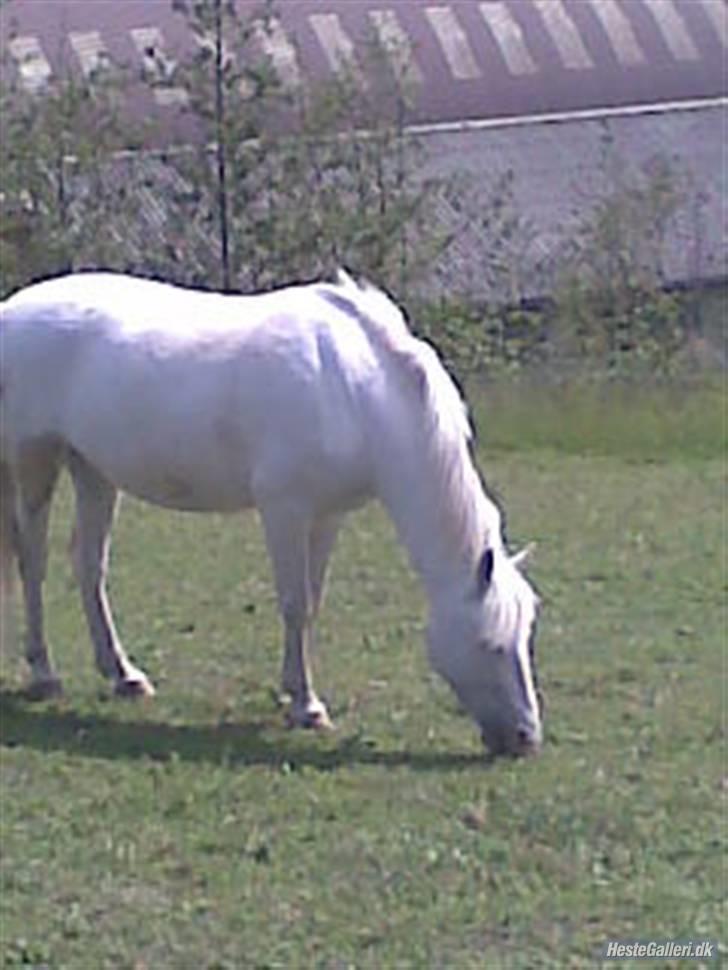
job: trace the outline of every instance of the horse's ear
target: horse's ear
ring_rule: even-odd
[[[484,595],[491,583],[494,565],[494,556],[493,549],[489,547],[485,549],[478,564],[476,581],[478,596]]]
[[[512,565],[519,569],[526,565],[532,554],[535,548],[535,543],[530,543],[512,556],[511,561]]]

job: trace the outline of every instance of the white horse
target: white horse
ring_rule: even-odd
[[[77,565],[82,599],[98,667],[121,695],[152,695],[152,682],[127,656],[116,633],[105,588],[110,531],[119,489],[156,505],[185,510],[234,512],[253,505],[260,511],[286,633],[281,687],[291,698],[290,719],[296,726],[328,726],[328,710],[313,690],[307,646],[321,600],[326,567],[343,515],[369,498],[378,497],[388,511],[424,585],[430,607],[429,658],[479,726],[485,743],[496,752],[527,753],[540,747],[542,728],[533,647],[539,600],[519,568],[521,556],[510,557],[505,549],[498,508],[486,495],[471,459],[469,426],[463,401],[432,348],[411,335],[398,308],[383,292],[341,274],[335,284],[315,283],[252,296],[219,295],[111,273],[82,273],[33,284],[0,304],[0,469],[4,512],[0,560],[6,577],[17,553],[25,598],[30,694],[44,698],[62,690],[44,638],[42,600],[49,506],[60,468],[68,467],[77,495]]]

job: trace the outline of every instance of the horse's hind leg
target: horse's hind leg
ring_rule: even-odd
[[[26,619],[26,657],[31,673],[31,682],[27,691],[28,697],[35,700],[45,699],[62,693],[61,682],[53,668],[44,633],[43,600],[42,589],[46,574],[48,525],[51,502],[60,467],[60,451],[56,443],[35,443],[21,452],[16,470],[17,480],[17,528],[18,562],[23,589]]]
[[[79,455],[74,452],[69,459],[69,467],[75,487],[77,504],[76,540],[77,544],[77,569],[83,605],[95,653],[96,664],[101,673],[114,681],[116,693],[121,696],[153,695],[154,689],[144,672],[130,662],[120,642],[114,626],[106,589],[111,527],[113,520],[117,497],[117,490]]]

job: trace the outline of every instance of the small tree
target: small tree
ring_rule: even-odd
[[[124,187],[110,175],[109,162],[115,151],[124,145],[128,136],[120,122],[119,101],[123,83],[123,72],[104,64],[88,78],[73,73],[60,57],[62,68],[39,91],[29,91],[21,85],[17,74],[6,58],[0,65],[0,170],[3,179],[0,200],[0,284],[4,293],[31,279],[87,265],[109,265],[121,259],[121,242],[114,228],[115,214],[124,201]]]
[[[197,41],[196,51],[178,71],[190,94],[190,113],[197,123],[202,148],[169,156],[188,188],[171,201],[184,252],[194,252],[199,274],[227,289],[260,289],[325,273],[343,262],[400,290],[421,269],[428,229],[424,212],[431,187],[410,177],[409,162],[417,147],[405,129],[410,93],[404,80],[391,70],[392,54],[370,39],[362,71],[346,65],[329,81],[297,90],[285,89],[255,41],[270,28],[275,8],[269,0],[250,15],[242,17],[232,0],[172,0],[175,10],[183,14]],[[201,254],[197,244],[202,229],[216,244]]]
[[[268,136],[265,159],[267,211],[272,250],[269,255],[272,274],[278,277],[304,277],[332,271],[338,265],[347,264],[401,291],[422,266],[418,259],[426,237],[424,213],[431,186],[411,178],[412,159],[418,150],[417,140],[405,131],[405,94],[387,70],[383,50],[370,40],[363,69],[344,68],[298,101],[294,134]]]
[[[179,69],[180,78],[190,96],[189,110],[197,122],[200,150],[170,157],[186,180],[195,187],[196,221],[212,231],[216,242],[217,281],[222,290],[230,290],[239,274],[245,248],[247,203],[249,203],[250,167],[256,164],[249,147],[261,136],[270,101],[278,90],[276,79],[262,57],[252,60],[242,55],[251,51],[251,41],[256,31],[265,28],[270,16],[271,0],[264,0],[253,14],[243,17],[232,0],[172,0],[173,9],[184,16],[196,42],[195,52]]]

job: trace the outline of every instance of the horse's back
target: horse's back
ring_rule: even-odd
[[[255,502],[256,490],[287,489],[295,480],[313,496],[327,492],[326,501],[346,503],[345,492],[364,490],[366,437],[362,428],[362,389],[371,385],[377,362],[365,337],[352,320],[335,319],[312,285],[251,297],[221,296],[113,274],[88,273],[46,281],[23,290],[3,305],[3,406],[7,408],[7,432],[17,438],[52,435],[83,454],[120,487],[150,501],[175,507],[231,509]]]
[[[132,339],[148,333],[167,334],[181,340],[220,328],[241,327],[239,304],[247,298],[185,288],[154,280],[107,272],[84,272],[57,277],[35,283],[13,294],[3,303],[3,315],[9,320],[22,319],[25,326],[31,323],[45,330],[59,328],[69,329],[77,325],[88,335],[90,328],[114,330],[117,337],[125,336]]]

